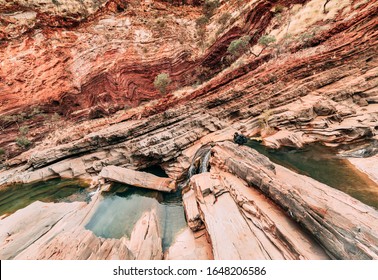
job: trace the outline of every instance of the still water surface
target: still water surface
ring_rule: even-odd
[[[86,188],[88,185],[78,180],[64,180],[60,179],[55,179],[28,184],[18,184],[10,186],[0,190],[0,216],[6,214],[10,214],[18,210],[23,208],[36,201],[49,202],[61,202],[84,201],[88,198],[88,193]]]

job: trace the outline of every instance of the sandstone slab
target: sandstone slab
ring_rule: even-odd
[[[176,182],[169,178],[162,178],[146,172],[142,172],[120,167],[116,166],[107,166],[102,169],[99,175],[101,177],[109,180],[118,182],[138,187],[167,192],[173,192],[176,188]]]

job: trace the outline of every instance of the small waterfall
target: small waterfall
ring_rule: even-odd
[[[100,191],[100,186],[97,186],[99,187],[95,190],[97,191],[90,192],[88,195],[88,197],[91,197],[96,194]]]
[[[188,170],[187,177],[188,180],[194,175],[199,173],[208,172],[208,171],[209,162],[211,154],[211,150],[209,146],[205,146],[207,147],[201,147],[196,153]]]
[[[188,172],[188,176],[187,176],[189,180],[193,175],[197,174],[197,169],[196,165],[192,162],[192,163],[189,168]]]
[[[201,159],[200,163],[199,172],[200,173],[208,172],[208,167],[211,154],[211,150],[209,149],[204,155]]]

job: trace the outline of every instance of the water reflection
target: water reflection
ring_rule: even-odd
[[[6,214],[10,214],[18,210],[23,208],[36,201],[49,202],[61,202],[84,201],[88,199],[88,193],[86,187],[89,185],[77,180],[64,180],[60,179],[55,179],[28,184],[18,184],[10,186],[0,190],[0,216]]]
[[[186,224],[180,192],[172,193],[164,193],[137,188],[134,188],[129,186],[125,192],[117,193],[105,194],[98,208],[86,227],[98,236],[106,238],[120,238],[125,235],[129,238],[135,224],[141,217],[144,212],[155,209],[159,220],[163,246],[163,250],[167,249],[173,241],[177,233],[186,226]],[[123,184],[118,184],[111,190],[116,190],[122,188]]]

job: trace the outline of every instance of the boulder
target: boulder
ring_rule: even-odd
[[[137,171],[121,167],[115,166],[105,166],[102,170],[98,176],[109,180],[118,182],[138,187],[160,191],[167,192],[173,192],[176,188],[176,181],[169,178],[162,178],[146,172]]]

